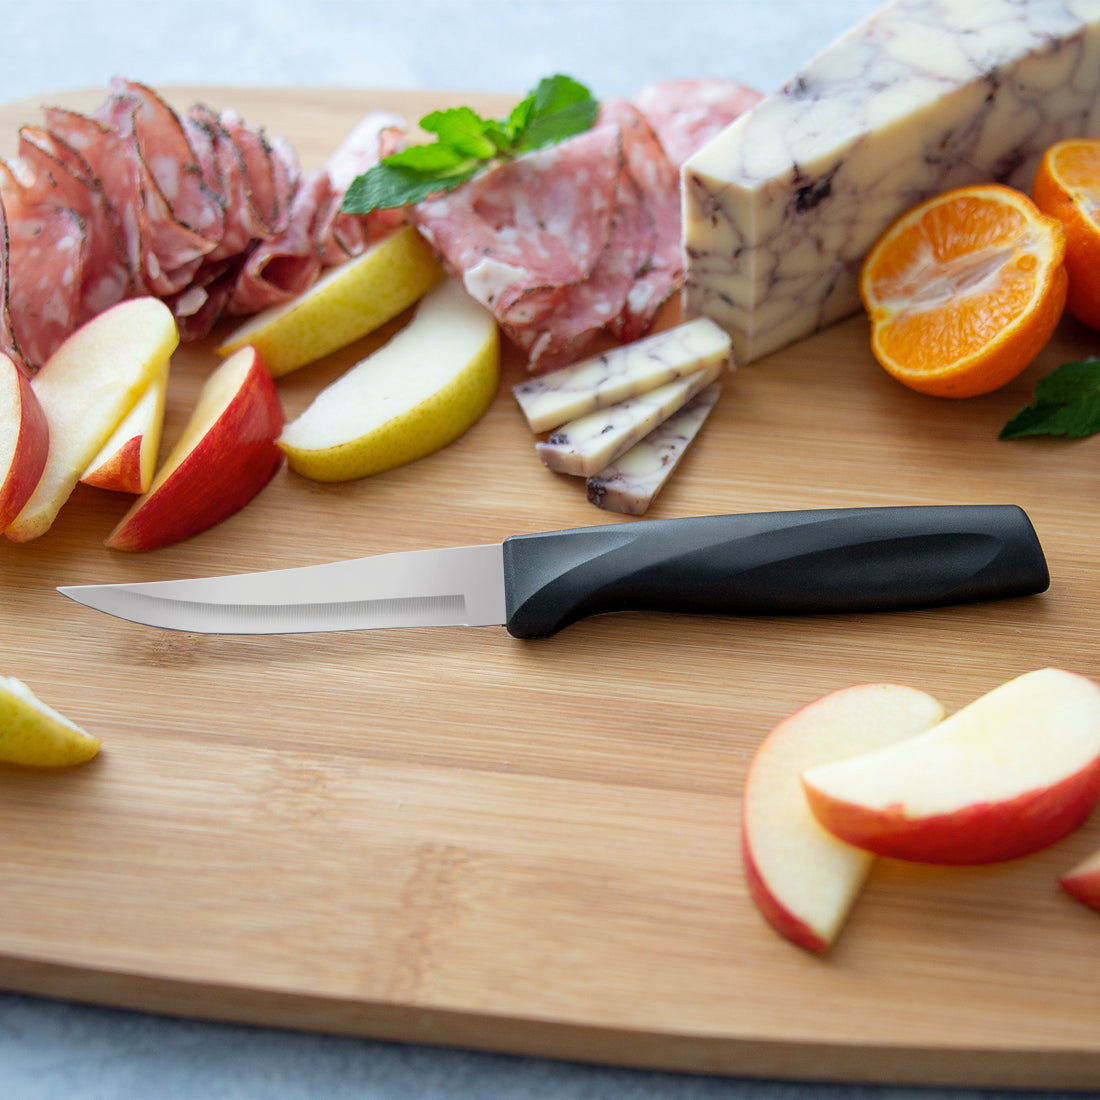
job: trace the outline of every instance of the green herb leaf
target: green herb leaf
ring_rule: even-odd
[[[1014,416],[1000,432],[998,438],[1004,440],[1036,435],[1048,435],[1075,438],[1086,437],[1100,431],[1100,359],[1090,358],[1086,360],[1066,363],[1038,382],[1033,402]]]
[[[420,120],[420,128],[436,137],[433,143],[411,146],[386,158],[353,181],[344,197],[342,210],[362,215],[376,209],[398,207],[421,201],[430,195],[455,189],[492,163],[551,145],[592,128],[600,107],[587,88],[571,78],[560,74],[541,80],[537,88],[515,106],[505,121],[484,119],[467,106],[429,113]]]

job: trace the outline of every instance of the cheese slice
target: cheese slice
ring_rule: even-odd
[[[1063,136],[1100,135],[1100,0],[894,0],[833,43],[789,82],[738,119],[685,162],[682,174],[683,234],[686,267],[683,297],[685,316],[708,315],[730,332],[737,360],[749,363],[859,309],[857,286],[860,263],[877,236],[897,216],[931,194],[980,181],[999,181],[1028,191],[1042,151]]]
[[[588,358],[576,364],[530,378],[514,386],[513,393],[533,432],[543,432],[716,363],[731,367],[729,334],[708,318],[698,318]]]
[[[637,396],[571,421],[552,433],[545,442],[536,443],[536,451],[544,465],[557,472],[586,477],[597,473],[685,405],[721,374],[724,365],[719,362]]]
[[[715,381],[701,391],[697,396],[597,474],[588,478],[586,484],[587,500],[606,510],[635,515],[644,514],[667,482],[712,410],[721,392],[721,383]]]

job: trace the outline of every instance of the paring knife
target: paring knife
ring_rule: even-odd
[[[153,582],[61,587],[59,591],[79,602],[127,620],[163,628],[202,633],[263,634],[421,626],[504,625],[514,637],[549,636],[577,619],[599,613],[630,610],[745,615],[899,610],[1034,594],[1049,587],[1049,575],[1042,548],[1025,512],[1013,505],[947,505],[786,511],[640,521],[508,537],[502,544],[410,551],[258,573]]]

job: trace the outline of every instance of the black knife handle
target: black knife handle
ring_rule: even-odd
[[[802,510],[641,521],[509,537],[503,544],[508,632],[515,637],[544,637],[583,617],[604,612],[634,610],[747,615],[898,610],[1032,594],[1046,590],[1050,574],[1037,536],[1024,510],[1012,505],[948,505]]]

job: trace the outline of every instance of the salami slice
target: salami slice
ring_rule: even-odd
[[[9,356],[19,368],[29,375],[34,374],[34,368],[27,362],[15,333],[10,312],[9,293],[10,289],[9,270],[9,239],[8,224],[2,190],[0,190],[0,351]]]
[[[24,362],[35,372],[76,327],[80,304],[81,280],[86,252],[86,235],[84,223],[76,212],[64,206],[26,201],[30,190],[22,187],[6,163],[0,173],[0,191],[7,222],[7,321]]]
[[[81,274],[76,322],[81,324],[128,296],[133,284],[132,274],[116,229],[111,206],[89,164],[78,151],[44,129],[23,126],[19,133],[18,162],[22,169],[21,177],[27,180],[24,197],[27,202],[64,206],[75,212],[85,228],[85,254]]]
[[[258,244],[248,253],[227,302],[227,312],[236,315],[247,315],[288,300],[306,290],[317,278],[322,268],[321,251],[316,238],[317,219],[332,200],[332,186],[327,172],[319,168],[302,177],[291,205],[289,224],[281,234]]]
[[[642,112],[626,100],[611,100],[602,105],[600,118],[618,124],[623,134],[624,162],[624,189],[631,186],[638,194],[645,225],[639,225],[633,237],[636,261],[633,280],[626,290],[621,309],[606,327],[620,341],[630,342],[639,338],[648,330],[658,310],[679,288],[683,273],[678,170],[669,160],[657,135]]]
[[[108,99],[94,112],[94,117],[116,134],[120,153],[132,161],[137,193],[129,195],[141,240],[142,273],[151,292],[164,297],[185,287],[204,258],[219,242],[223,232],[224,212],[216,196],[205,186],[201,169],[181,121],[173,109],[149,87],[115,77]]]
[[[645,86],[634,99],[634,104],[646,115],[657,134],[669,159],[677,169],[699,148],[763,98],[760,92],[733,81],[710,78],[655,81]]]
[[[263,131],[248,126],[236,112],[228,109],[217,112],[202,104],[195,104],[184,118],[184,127],[195,150],[207,188],[218,196],[224,212],[222,238],[206,257],[206,261],[216,261],[243,253],[254,241],[270,239],[285,230],[289,222],[291,202],[301,175],[295,154],[284,142],[268,140]]]
[[[610,245],[618,209],[617,199],[622,173],[622,138],[617,126],[601,126],[555,145],[489,169],[452,193],[417,204],[410,217],[450,271],[462,280],[468,292],[492,312],[510,338],[527,352],[532,366],[542,370],[560,358],[560,348],[578,346],[581,337],[596,332],[608,318],[587,302],[579,314],[569,300],[569,290],[590,279]]]
[[[387,111],[373,111],[366,114],[326,160],[324,166],[332,185],[332,196],[327,208],[319,216],[317,229],[323,264],[327,266],[340,263],[361,253],[368,244],[393,231],[404,223],[404,213],[400,209],[376,210],[367,215],[355,215],[342,212],[341,207],[344,194],[355,178],[401,147],[406,137],[406,122],[399,116]]]

